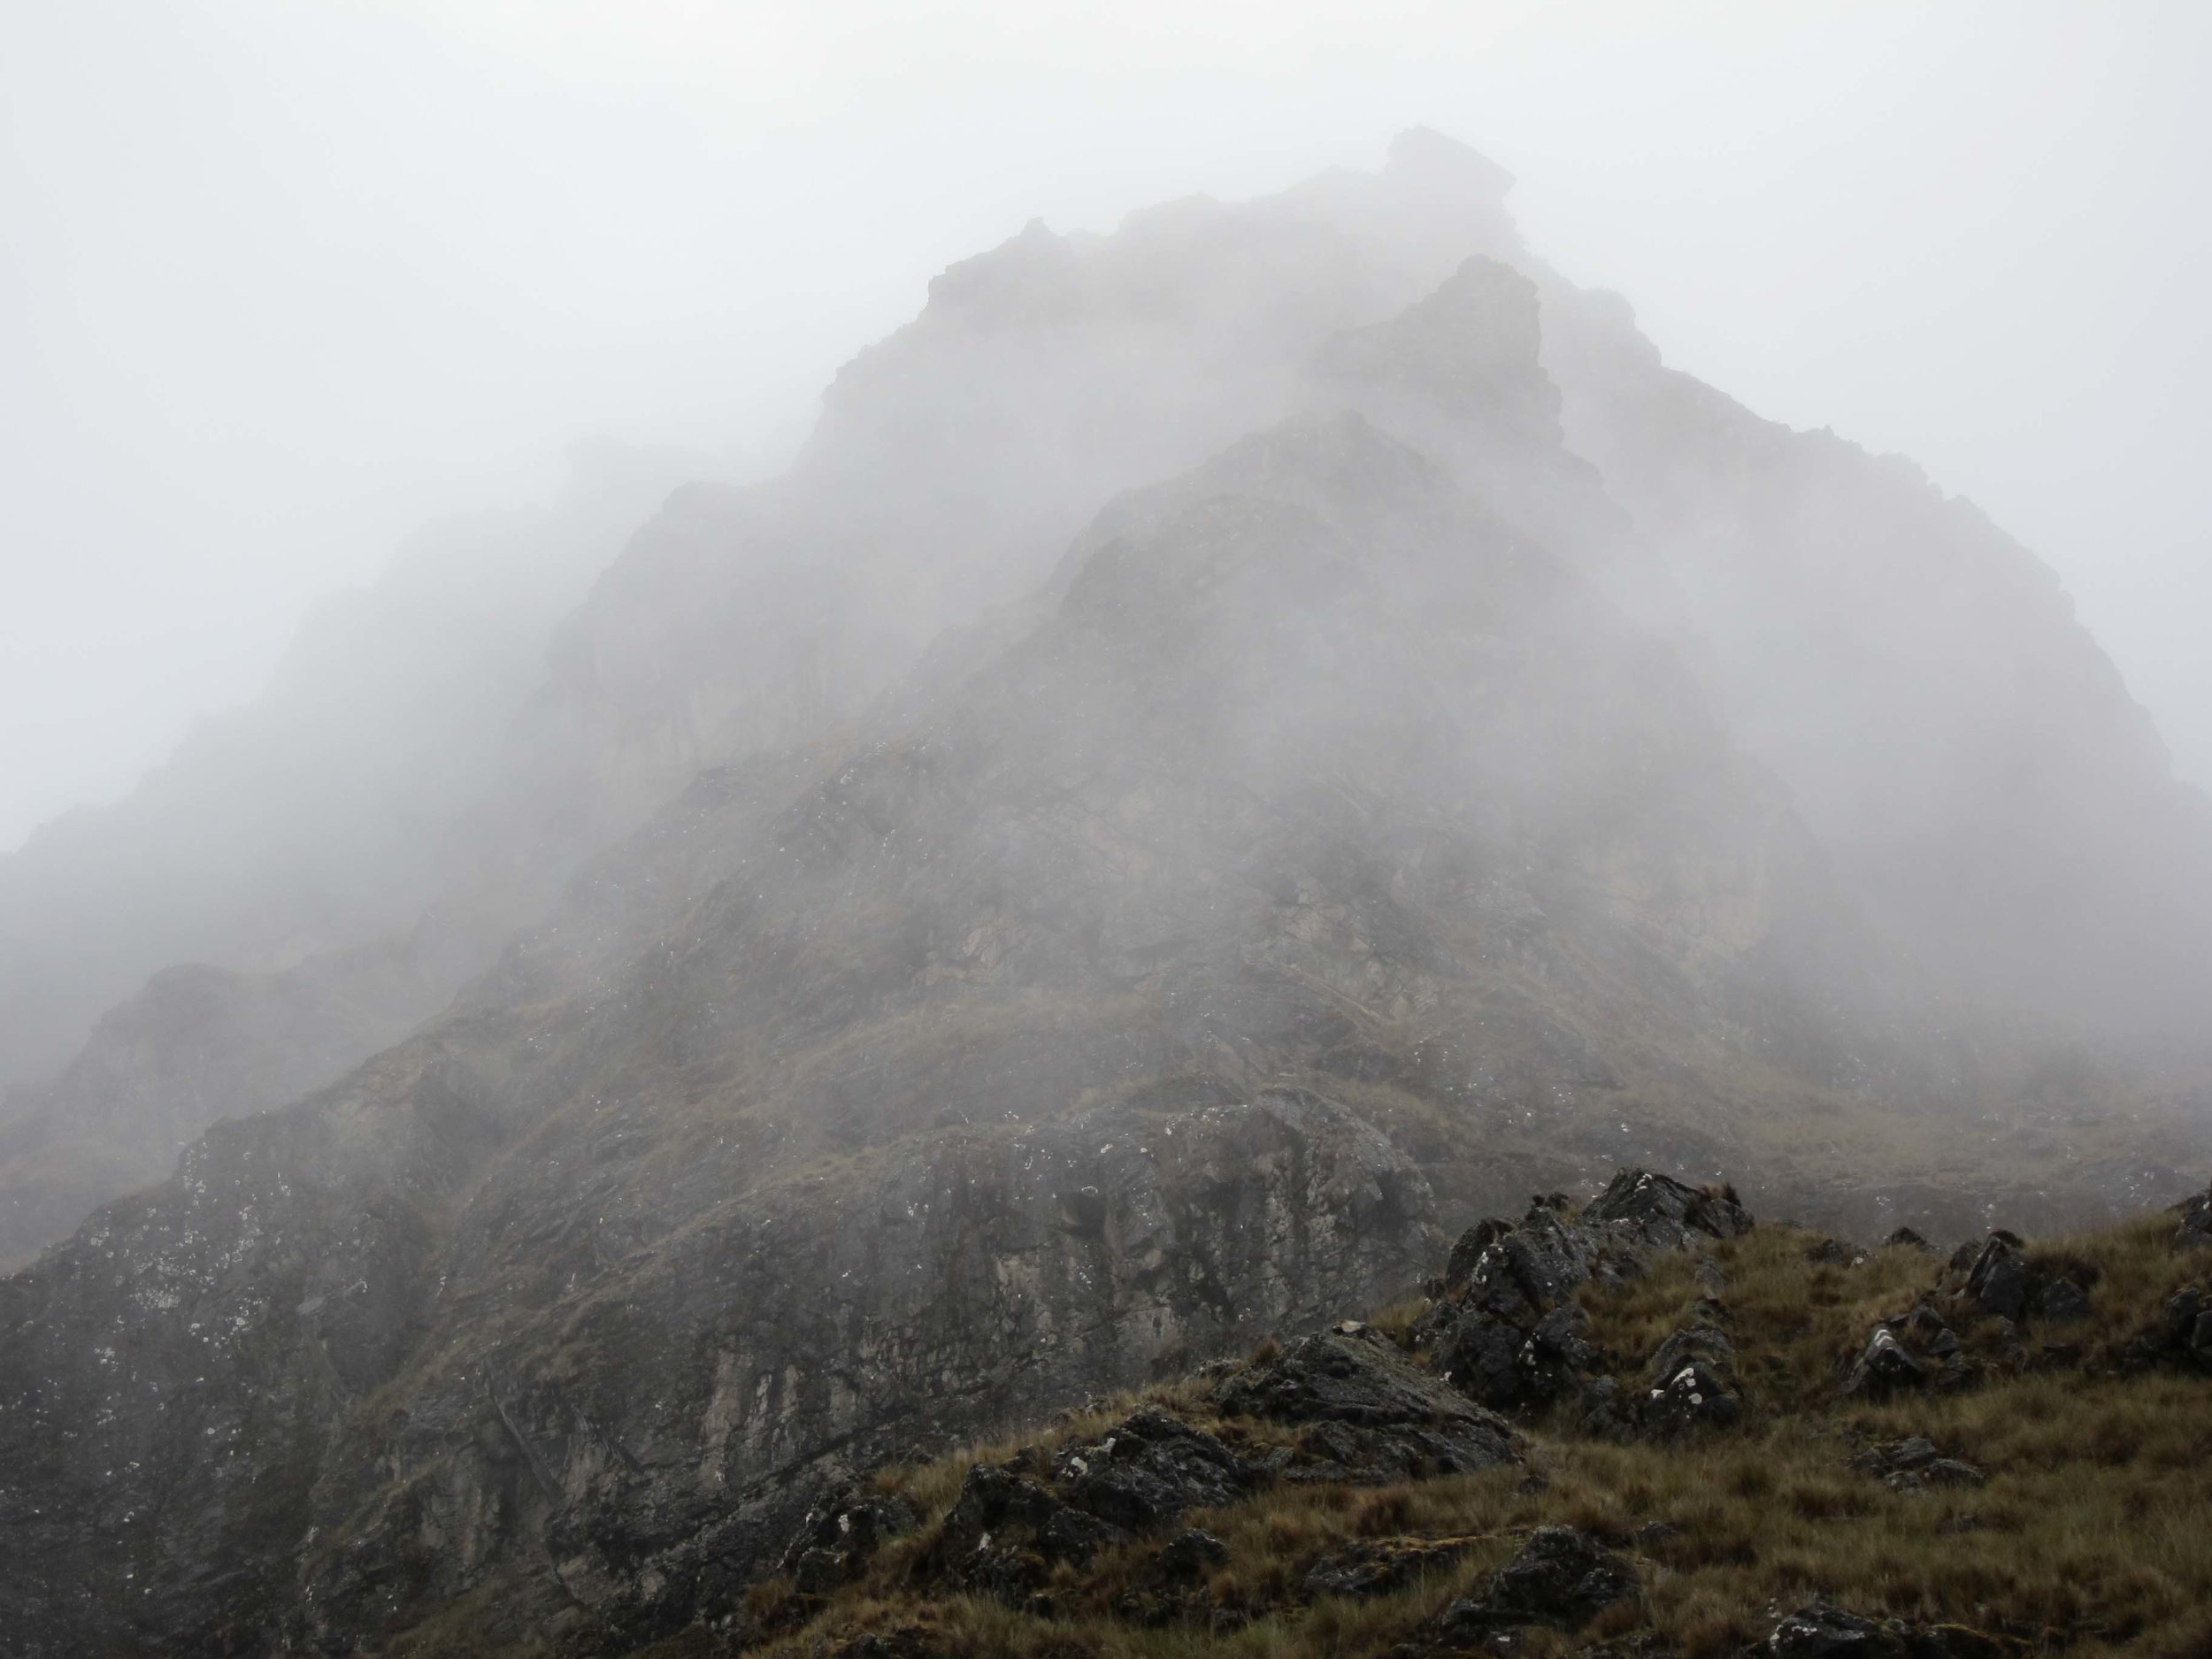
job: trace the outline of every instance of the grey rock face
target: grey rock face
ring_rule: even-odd
[[[626,1638],[723,1611],[850,1458],[887,1455],[921,1425],[934,1436],[1146,1378],[1158,1358],[1233,1347],[1409,1283],[1430,1245],[1424,1183],[1375,1132],[1322,1100],[1290,1097],[1160,1115],[1104,1108],[1014,1135],[949,1134],[881,1161],[833,1199],[811,1181],[776,1189],[636,1260],[614,1295],[580,1302],[538,1334],[526,1310],[441,1312],[419,1287],[456,1263],[388,1193],[434,1203],[470,1118],[425,1105],[381,1131],[383,1181],[294,1188],[290,1203],[196,1172],[125,1231],[120,1220],[10,1285],[4,1380],[10,1468],[39,1469],[37,1447],[94,1444],[121,1479],[96,1481],[67,1511],[14,1483],[3,1501],[25,1593],[19,1631],[26,1654],[82,1650],[81,1585],[124,1569],[154,1578],[159,1608],[103,1602],[119,1632],[141,1617],[243,1632],[295,1626],[307,1641],[336,1647],[376,1629],[386,1608],[434,1605],[548,1554],[561,1597]],[[180,1531],[147,1539],[165,1555],[87,1559],[83,1538],[134,1539],[126,1517],[163,1494]],[[56,1314],[105,1272],[135,1304],[118,1338]],[[398,1372],[422,1323],[444,1318],[452,1346],[416,1351],[403,1413],[362,1415],[355,1403]],[[1098,1228],[1071,1231],[1061,1194],[1087,1185],[1101,1194]],[[204,1398],[196,1444],[173,1439],[173,1398]],[[309,1139],[332,1125],[308,1117],[234,1131]],[[344,1550],[317,1551],[311,1532],[349,1529]]]
[[[1655,780],[1696,811],[1601,815],[1693,885],[1741,887],[1740,941],[1797,901],[1786,828],[1695,710],[1563,570],[1356,419],[1294,422],[1107,516],[1051,608],[989,650],[941,664],[854,747],[747,773],[734,797],[694,803],[598,866],[546,935],[524,942],[433,1032],[295,1110],[223,1127],[190,1153],[178,1182],[109,1215],[0,1294],[0,1463],[32,1473],[4,1497],[33,1653],[153,1637],[341,1648],[379,1642],[464,1594],[524,1624],[581,1619],[610,1644],[717,1616],[852,1461],[1135,1381],[1402,1293],[1432,1261],[1429,1190],[1404,1151],[1316,1087],[1244,1087],[1247,1074],[1325,1085],[1370,1033],[1466,1030],[1538,952],[1555,1005],[1586,997],[1592,1028],[1617,994],[1718,1003],[1716,938],[1667,921],[1682,885],[1667,876],[1647,923],[1619,914],[1617,850],[1545,827]],[[1435,1422],[1315,1422],[1310,1465],[1386,1471],[1495,1463],[1510,1445],[1461,1394]],[[1538,870],[1554,927],[1622,967],[1604,977],[1499,937],[1493,895]],[[1368,1096],[1458,1099],[1462,1064],[1448,1043]],[[1770,860],[1701,852],[1735,800]],[[1555,1277],[1573,1241],[1529,1228],[1524,1269]],[[1530,1031],[1509,1014],[1486,1018],[1486,1054],[1510,1056]]]

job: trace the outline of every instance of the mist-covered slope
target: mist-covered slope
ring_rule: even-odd
[[[155,971],[184,962],[264,972],[414,926],[425,906],[481,858],[468,820],[516,714],[541,681],[547,640],[618,545],[680,472],[675,457],[581,447],[565,496],[548,509],[457,518],[423,531],[376,583],[328,602],[309,618],[263,695],[245,708],[203,723],[173,757],[119,803],[66,814],[0,860],[0,1087],[42,1083],[62,1071],[101,1013],[134,993]]]
[[[1832,437],[1774,427],[1659,363],[1617,300],[1578,290],[1525,250],[1502,206],[1509,179],[1448,139],[1409,133],[1379,174],[1335,173],[1256,203],[1179,202],[1132,216],[1112,236],[1057,236],[1040,227],[943,273],[919,317],[839,374],[813,439],[786,477],[745,489],[697,484],[667,500],[555,630],[545,606],[581,588],[583,553],[536,588],[495,561],[480,591],[505,607],[484,650],[431,650],[440,672],[415,674],[405,620],[363,618],[357,649],[301,647],[325,693],[277,695],[232,765],[184,759],[127,808],[48,835],[0,872],[13,913],[11,1067],[51,1076],[97,1009],[170,960],[251,973],[336,952],[466,967],[542,902],[581,858],[637,824],[700,771],[846,730],[938,640],[1033,593],[1099,504],[1302,409],[1356,409],[1549,548],[1680,654],[1734,740],[1778,777],[1851,904],[1925,976],[1892,1000],[1995,1005],[2055,1034],[2143,1051],[2188,1047],[2212,971],[2212,834],[2200,801],[2172,782],[2147,723],[2038,564],[1962,503]],[[321,1081],[442,1004],[458,978],[441,970],[398,1002],[373,986],[319,1008],[296,1053],[267,1053],[218,1018],[159,1054],[84,1055],[78,1079],[134,1069],[147,1134],[73,1090],[19,1089],[20,1141],[77,1148],[74,1171],[17,1154],[0,1256],[35,1248],[86,1200],[149,1177],[197,1126]],[[241,982],[213,1010],[331,982],[326,964],[281,993]],[[604,529],[565,545],[611,546]]]
[[[1379,177],[1333,176],[1258,204],[1174,204],[1101,239],[1032,231],[940,278],[921,316],[841,374],[810,447],[780,480],[676,491],[574,603],[502,721],[477,725],[435,819],[470,856],[414,895],[281,969],[167,972],[111,1014],[5,1143],[23,1191],[97,1195],[150,1174],[118,1149],[197,1139],[171,1180],[111,1204],[0,1289],[0,1531],[26,1651],[479,1651],[493,1641],[601,1650],[725,1614],[813,1497],[849,1468],[1382,1300],[1412,1282],[1440,1225],[1634,1159],[1732,1178],[1800,1216],[1965,1230],[1993,1199],[2024,1222],[2129,1209],[2206,1135],[2178,1084],[2147,1085],[2146,1056],[2185,1053],[2205,842],[2112,673],[2027,557],[1920,483],[1831,439],[1770,428],[1658,365],[1614,302],[1575,291],[1519,248],[1487,163],[1417,134]],[[2062,1101],[2017,1094],[2035,1024],[2139,1043]],[[490,940],[557,888],[494,961]]]
[[[593,840],[572,833],[517,731],[542,686],[552,634],[620,541],[689,463],[668,455],[580,445],[566,493],[552,508],[456,518],[424,531],[376,583],[332,600],[311,617],[259,699],[201,726],[173,758],[119,804],[70,814],[0,861],[0,1265],[26,1259],[106,1199],[165,1177],[180,1150],[213,1121],[281,1104],[333,1079],[441,1009],[517,927],[538,916]]]
[[[1853,1029],[1832,995],[1858,967],[1814,857],[1774,788],[1734,757],[1686,674],[1555,559],[1357,416],[1313,416],[1240,443],[1192,476],[1121,501],[1079,543],[1055,596],[996,648],[931,664],[840,751],[735,789],[709,787],[597,865],[568,911],[432,1031],[296,1109],[219,1129],[166,1187],[117,1208],[4,1286],[0,1458],[34,1652],[121,1640],[379,1641],[470,1592],[535,1619],[572,1601],[608,1632],[664,1629],[741,1585],[762,1545],[854,1446],[940,1436],[1018,1397],[1066,1397],[1409,1283],[1428,1243],[1432,1189],[1534,1178],[1614,1145],[1570,1100],[1532,1122],[1531,1089],[1563,1047],[1586,1084],[1649,1098],[1642,1134],[1694,1133],[1667,1078],[1765,1071],[1760,1047]],[[637,942],[589,940],[607,893],[691,868],[695,835],[722,848],[724,877]]]

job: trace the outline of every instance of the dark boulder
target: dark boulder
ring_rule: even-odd
[[[1909,1352],[1889,1325],[1875,1325],[1865,1345],[1848,1369],[1842,1385],[1844,1394],[1878,1399],[1897,1393],[1925,1387],[1930,1380],[1930,1371]]]
[[[1973,1386],[1980,1374],[1957,1334],[1924,1300],[1901,1318],[1886,1318],[1867,1333],[1867,1345],[1843,1367],[1843,1392],[1878,1401],[1909,1389],[1932,1389],[1946,1394]]]
[[[1333,1595],[1363,1597],[1392,1594],[1409,1586],[1427,1572],[1447,1569],[1464,1555],[1476,1540],[1467,1538],[1392,1538],[1359,1544],[1317,1560],[1303,1579],[1306,1596]]]
[[[1308,1425],[1294,1461],[1284,1463],[1280,1471],[1294,1479],[1350,1480],[1366,1484],[1493,1467],[1518,1459],[1517,1438],[1509,1424],[1472,1402],[1436,1374],[1424,1370],[1368,1327],[1351,1325],[1310,1336],[1216,1384],[1213,1401],[1217,1410]]]
[[[1604,1608],[1638,1594],[1638,1580],[1630,1563],[1583,1532],[1565,1525],[1537,1527],[1513,1558],[1494,1576],[1481,1595],[1463,1598],[1448,1607],[1440,1620],[1440,1632],[1447,1642],[1479,1640],[1484,1633],[1520,1625],[1544,1624],[1569,1630],[1579,1628]]]
[[[1617,1383],[1612,1377],[1601,1376],[1589,1379],[1583,1385],[1578,1403],[1580,1432],[1589,1437],[1616,1439],[1626,1436],[1632,1424]]]
[[[2179,1222],[2173,1242],[2175,1249],[2212,1248],[2212,1188],[2204,1193],[2196,1194],[2178,1206]]]
[[[1115,1615],[1123,1622],[1147,1627],[1205,1619],[1218,1610],[1205,1584],[1208,1572],[1230,1560],[1230,1549],[1212,1533],[1190,1528],[1175,1535],[1139,1570],[1132,1585],[1114,1602]],[[1032,1608],[1041,1611],[1044,1609],[1033,1601]]]
[[[1447,1291],[1460,1289],[1468,1282],[1476,1263],[1488,1248],[1514,1229],[1513,1222],[1500,1218],[1486,1218],[1463,1233],[1455,1242],[1448,1258],[1444,1279]]]
[[[1783,1619],[1750,1653],[1761,1659],[2000,1659],[2020,1651],[2016,1646],[1959,1624],[1926,1625],[1897,1619],[1863,1617],[1824,1601],[1816,1601]]]
[[[1598,1358],[1585,1337],[1588,1318],[1577,1302],[1563,1300],[1525,1326],[1476,1305],[1468,1307],[1432,1340],[1438,1365],[1449,1381],[1482,1404],[1497,1409],[1543,1406],[1576,1392],[1585,1372],[1595,1367]]]
[[[1919,1435],[1873,1446],[1850,1460],[1853,1469],[1877,1477],[1893,1490],[1909,1494],[1920,1493],[1934,1487],[1981,1486],[1986,1478],[1980,1470],[1961,1460],[1944,1456],[1931,1440]]]
[[[2036,1313],[2044,1320],[2055,1323],[2072,1323],[2089,1318],[2092,1310],[2088,1294],[2071,1279],[2064,1277],[2055,1277],[2044,1281],[2037,1290],[2035,1297]]]
[[[1064,1503],[1043,1485],[1002,1467],[977,1463],[971,1468],[933,1546],[917,1566],[921,1575],[1019,1606],[1041,1587],[1056,1563],[1086,1567],[1102,1548],[1128,1540],[1126,1531]]]
[[[1249,1365],[1216,1385],[1213,1402],[1220,1411],[1291,1421],[1326,1421],[1380,1425],[1425,1422],[1480,1413],[1437,1378],[1419,1368],[1371,1327],[1348,1325],[1299,1339],[1276,1355]]]
[[[903,1498],[861,1492],[847,1486],[835,1491],[809,1511],[786,1550],[780,1566],[803,1594],[820,1595],[855,1577],[885,1541],[913,1529],[920,1517]]]
[[[1884,1240],[1887,1248],[1907,1248],[1932,1253],[1933,1248],[1925,1237],[1910,1226],[1899,1226]]]
[[[2132,1337],[2122,1350],[2122,1357],[2130,1366],[2176,1365],[2212,1373],[2212,1300],[2200,1286],[2189,1285],[2167,1298],[2159,1315]]]
[[[1816,1602],[1781,1620],[1756,1651],[1773,1659],[1906,1659],[1908,1651],[1902,1633],[1888,1624],[1864,1618],[1826,1603]]]
[[[1714,1319],[1723,1316],[1717,1303],[1708,1302],[1700,1317],[1668,1336],[1647,1364],[1646,1388],[1638,1408],[1639,1426],[1647,1436],[1671,1440],[1733,1425],[1742,1416],[1731,1340]]]
[[[2016,1236],[2001,1230],[1992,1233],[1969,1272],[1966,1292],[1969,1298],[1983,1313],[2016,1321],[2026,1309],[2030,1288],[2030,1274],[2021,1242]]]
[[[1604,1192],[1584,1210],[1579,1218],[1585,1225],[1614,1224],[1628,1231],[1643,1244],[1678,1248],[1686,1248],[1695,1238],[1727,1239],[1740,1236],[1752,1228],[1752,1218],[1738,1201],[1732,1188],[1694,1187],[1669,1177],[1644,1171],[1628,1170],[1617,1172]]]
[[[1055,1488],[1064,1502],[1133,1533],[1153,1531],[1172,1523],[1187,1509],[1214,1507],[1233,1502],[1265,1479],[1262,1471],[1229,1450],[1218,1439],[1155,1407],[1145,1407],[1093,1442],[1068,1448],[1054,1464]]]
[[[1154,1560],[1153,1568],[1161,1578],[1173,1582],[1187,1582],[1198,1578],[1210,1567],[1225,1564],[1231,1555],[1226,1546],[1213,1534],[1194,1527],[1179,1533],[1164,1546]]]
[[[1639,1272],[1641,1255],[1654,1248],[1686,1248],[1740,1234],[1752,1224],[1731,1192],[1697,1188],[1664,1176],[1632,1170],[1619,1172],[1597,1200],[1577,1215],[1563,1197],[1538,1197],[1518,1224],[1490,1219],[1466,1232],[1455,1247],[1437,1304],[1416,1326],[1416,1339],[1436,1355],[1439,1370],[1474,1400],[1496,1409],[1538,1410],[1576,1397],[1598,1359],[1585,1337],[1586,1318],[1573,1300],[1576,1288],[1594,1279],[1614,1280]]]
[[[1684,1439],[1702,1432],[1724,1430],[1733,1425],[1741,1417],[1741,1403],[1734,1393],[1715,1374],[1695,1361],[1686,1363],[1658,1384],[1647,1388],[1639,1411],[1639,1425],[1646,1435],[1661,1440]]]
[[[1443,1419],[1429,1425],[1402,1424],[1373,1426],[1327,1421],[1312,1424],[1302,1432],[1294,1448],[1281,1455],[1279,1471],[1286,1479],[1376,1486],[1477,1471],[1518,1460],[1511,1429],[1497,1419]]]

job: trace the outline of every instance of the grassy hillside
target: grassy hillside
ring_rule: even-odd
[[[1755,1642],[1775,1655],[2212,1654],[2212,1340],[2190,1289],[2212,1280],[2200,1198],[2193,1214],[2157,1213],[2102,1233],[1939,1253],[1909,1239],[1861,1250],[1786,1225],[1618,1254],[1559,1301],[1586,1348],[1568,1382],[1499,1417],[1467,1403],[1511,1448],[1496,1465],[1425,1472],[1347,1461],[1329,1435],[1383,1418],[1352,1397],[1337,1418],[1283,1409],[1284,1379],[1325,1343],[1383,1379],[1420,1377],[1442,1402],[1455,1321],[1483,1300],[1473,1235],[1427,1301],[1086,1409],[1002,1442],[869,1474],[813,1534],[841,1547],[808,1554],[805,1537],[724,1631],[695,1630],[649,1651],[664,1659],[727,1653],[1075,1659],[1075,1655],[1413,1655],[1448,1652],[1737,1655]],[[1172,1499],[1133,1511],[1098,1500],[1098,1469],[1162,1471],[1149,1407],[1206,1434],[1247,1473],[1231,1502],[1176,1508]],[[1008,1477],[1065,1501],[1060,1521],[1097,1511],[1124,1522],[1071,1548],[1064,1525],[1004,1509],[998,1532],[975,1532],[977,1494]],[[1654,1376],[1648,1356],[1685,1331],[1693,1350],[1732,1409],[1703,1422],[1657,1408],[1681,1348]],[[1852,1375],[1876,1330],[1892,1331],[1920,1374]],[[879,1516],[881,1542],[846,1544],[862,1509]],[[2019,1295],[2018,1318],[1989,1311]]]

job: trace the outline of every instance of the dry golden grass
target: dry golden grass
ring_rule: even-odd
[[[1877,1318],[1901,1315],[1939,1286],[1943,1261],[1912,1248],[1878,1249],[1853,1267],[1809,1261],[1816,1235],[1773,1226],[1714,1248],[1749,1407],[1738,1432],[1679,1448],[1532,1433],[1527,1467],[1371,1488],[1282,1483],[1233,1506],[1187,1517],[1225,1543],[1229,1558],[1207,1578],[1204,1602],[1221,1616],[1146,1627],[1117,1616],[1117,1601],[1140,1578],[1156,1541],[1105,1553],[1086,1573],[1057,1571],[1050,1617],[930,1590],[913,1571],[971,1463],[1104,1430],[1140,1400],[1153,1400],[1255,1450],[1282,1431],[1213,1417],[1202,1384],[1162,1386],[1063,1418],[1052,1431],[879,1476],[931,1517],[919,1532],[885,1548],[860,1581],[818,1606],[798,1603],[779,1582],[763,1587],[757,1609],[786,1621],[759,1650],[783,1659],[817,1659],[861,1634],[911,1632],[916,1652],[995,1659],[1379,1658],[1419,1635],[1453,1598],[1479,1586],[1535,1525],[1563,1522],[1600,1534],[1636,1560],[1643,1591],[1573,1637],[1534,1631],[1523,1651],[1556,1656],[1601,1640],[1658,1640],[1686,1659],[1732,1655],[1771,1629],[1778,1614],[1821,1595],[1854,1608],[1981,1633],[1993,1653],[2198,1659],[2212,1654],[2212,1378],[2115,1370],[2118,1350],[2178,1284],[2212,1279],[2212,1256],[2175,1256],[2162,1215],[2100,1233],[2040,1242],[2031,1253],[2090,1286],[2094,1317],[2063,1332],[2075,1353],[2061,1369],[1992,1370],[1974,1390],[1870,1403],[1839,1398],[1834,1371]],[[1622,1374],[1631,1373],[1707,1290],[1691,1257],[1661,1256],[1640,1279],[1585,1294],[1594,1342]],[[1367,1540],[1449,1539],[1464,1553],[1395,1594],[1306,1599],[1300,1586],[1316,1559]],[[1848,1465],[1862,1447],[1911,1433],[1986,1471],[1985,1486],[1900,1494]],[[1979,1352],[1991,1333],[1946,1302],[1945,1315]],[[1402,1331],[1418,1307],[1394,1309],[1377,1323]]]

